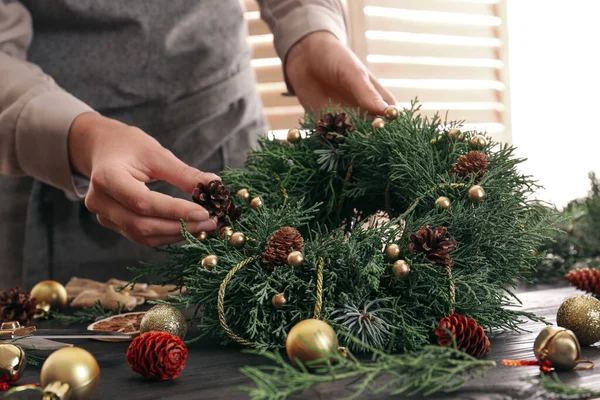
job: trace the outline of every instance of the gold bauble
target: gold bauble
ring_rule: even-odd
[[[546,359],[550,361],[552,367],[558,370],[571,370],[577,365],[580,357],[580,347],[577,338],[573,332],[567,329],[555,327],[545,327],[537,337],[534,343],[534,353],[539,362],[543,364]]]
[[[244,188],[237,191],[236,194],[237,196],[245,200],[249,200],[250,198],[250,194],[248,190]]]
[[[435,205],[438,206],[443,209],[447,209],[450,207],[451,203],[450,199],[449,198],[444,196],[439,196],[435,201]]]
[[[58,350],[53,353],[47,358],[42,367],[40,377],[41,385],[45,392],[51,392],[56,394],[58,399],[63,400],[81,400],[91,398],[97,386],[100,376],[100,368],[95,358],[86,350],[76,347],[66,347]],[[59,393],[63,387],[67,393]]]
[[[293,326],[288,334],[286,342],[286,350],[289,358],[296,366],[296,360],[300,361],[304,364],[308,362],[324,358],[328,354],[336,354],[338,347],[338,339],[332,327],[325,322],[317,319],[308,319],[300,322]]]
[[[203,258],[201,263],[202,267],[210,271],[211,270],[218,264],[218,256],[214,255],[208,255]]]
[[[292,265],[297,267],[302,265],[304,258],[302,253],[298,251],[293,251],[288,255],[287,260],[288,264]]]
[[[20,346],[10,343],[0,343],[0,382],[13,383],[20,379],[25,369],[26,361],[25,353]]]
[[[538,253],[537,252],[536,250],[531,249],[530,251],[529,249],[529,254],[534,257],[536,257]]]
[[[385,121],[381,118],[375,118],[372,122],[372,127],[376,129],[381,129],[385,127]]]
[[[398,259],[401,253],[401,251],[400,247],[396,244],[391,244],[386,247],[385,251],[389,261],[394,261]]]
[[[463,137],[463,136],[462,132],[458,129],[457,128],[453,128],[448,131],[448,136],[452,139],[461,141]]]
[[[290,129],[288,132],[287,137],[287,141],[291,143],[297,143],[302,139],[301,132],[297,129]]]
[[[280,309],[287,303],[287,300],[284,293],[278,293],[272,297],[272,304],[275,308]]]
[[[208,237],[208,233],[206,231],[202,231],[198,234],[197,238],[198,240],[203,241],[207,239]]]
[[[226,227],[221,228],[219,232],[219,238],[222,239],[228,239],[233,233],[233,229],[230,227],[228,226],[224,226]]]
[[[398,117],[399,113],[399,112],[396,106],[392,105],[389,106],[384,109],[384,116],[388,119],[395,119]]]
[[[246,242],[246,236],[241,232],[235,232],[229,237],[229,241],[234,247],[238,248],[243,246]]]
[[[38,305],[49,304],[52,309],[61,310],[67,305],[68,297],[66,289],[63,285],[56,281],[52,280],[46,280],[40,282],[33,287],[29,295],[38,301]]]
[[[392,267],[392,271],[395,277],[400,278],[404,278],[408,276],[410,272],[410,264],[404,260],[396,260]]]
[[[262,200],[259,198],[261,197],[256,197],[252,199],[251,203],[251,207],[255,209],[258,208],[262,207]]]
[[[600,300],[588,295],[579,295],[570,298],[564,301],[558,310],[557,315],[557,325],[572,331],[579,341],[582,346],[586,346],[600,341]]]
[[[469,188],[468,193],[468,198],[473,202],[478,202],[482,201],[485,197],[485,192],[483,188],[478,185],[474,185]]]
[[[474,135],[470,140],[470,145],[472,149],[476,150],[485,148],[487,145],[487,139],[482,135]]]
[[[179,337],[183,340],[187,332],[187,322],[182,312],[178,309],[172,306],[164,304],[160,304],[154,306],[145,313],[140,323],[140,334],[152,331],[157,331],[166,332]]]

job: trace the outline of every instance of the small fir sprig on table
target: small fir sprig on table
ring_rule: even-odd
[[[544,391],[557,395],[561,399],[586,399],[600,396],[600,391],[596,391],[589,389],[571,386],[567,385],[560,380],[555,371],[549,374],[541,373],[537,379],[527,379],[528,382],[539,385]]]
[[[98,299],[91,308],[86,308],[76,311],[71,315],[70,315],[55,311],[51,311],[48,318],[67,324],[81,324],[91,322],[93,322],[116,315],[123,313],[123,307],[121,304],[117,310],[104,310],[100,301]]]

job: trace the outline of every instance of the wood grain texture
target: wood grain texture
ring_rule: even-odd
[[[145,380],[131,370],[125,359],[128,343],[104,343],[88,340],[73,341],[73,343],[90,351],[97,359],[101,368],[101,379],[94,399],[122,399],[126,400],[159,399],[247,399],[246,393],[234,391],[238,386],[251,386],[251,381],[239,373],[239,368],[245,365],[263,364],[264,360],[259,357],[243,353],[238,346],[220,347],[216,341],[204,340],[190,346],[186,369],[174,381],[154,382]],[[488,372],[485,377],[471,381],[458,392],[430,396],[429,399],[496,400],[530,400],[551,398],[523,379],[538,375],[537,367],[508,368],[500,365]],[[520,334],[503,332],[492,335],[492,352],[486,357],[499,363],[503,359],[533,359],[533,341],[544,325],[539,323],[528,323],[522,327],[532,332]],[[545,317],[551,322],[555,322],[557,308],[567,297],[582,293],[570,288],[554,288],[519,293],[524,309]],[[594,360],[599,367],[589,371],[565,372],[558,375],[565,383],[600,389],[600,347],[585,347],[582,352],[582,358]],[[295,398],[302,399],[340,399],[348,396],[352,393],[346,389],[347,381],[319,386]],[[22,382],[37,382],[39,378],[39,368],[28,367]],[[363,399],[381,399],[389,397],[382,395],[364,395]]]

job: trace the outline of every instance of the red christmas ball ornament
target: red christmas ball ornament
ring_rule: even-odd
[[[184,368],[188,352],[187,347],[179,337],[170,334],[166,332],[151,331],[142,334],[134,339],[128,349],[127,356],[127,361],[134,371],[147,378],[158,380],[168,380],[177,377]]]

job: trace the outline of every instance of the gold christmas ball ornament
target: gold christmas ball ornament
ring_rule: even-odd
[[[49,304],[51,309],[61,310],[67,305],[68,299],[66,288],[58,282],[53,280],[46,280],[40,282],[33,287],[30,293],[30,296],[36,299],[40,308],[45,304]]]
[[[299,251],[293,251],[288,255],[287,260],[288,264],[292,265],[297,267],[302,265],[304,260],[303,254]]]
[[[201,262],[202,267],[210,271],[211,270],[218,264],[218,256],[214,255],[209,255],[205,257],[204,257]]]
[[[231,227],[227,226],[222,228],[221,228],[219,232],[219,238],[222,239],[227,239],[233,234],[233,230]]]
[[[470,144],[471,148],[475,150],[482,149],[486,147],[488,143],[486,138],[482,135],[474,135],[470,140]]]
[[[248,190],[244,188],[237,191],[236,194],[237,196],[245,200],[249,200],[250,198],[250,194]]]
[[[381,118],[375,118],[372,122],[372,127],[376,129],[381,129],[385,127],[385,121]]]
[[[261,199],[259,198],[261,197],[256,197],[252,199],[251,203],[251,207],[255,209],[262,207],[263,204]]]
[[[21,347],[15,344],[9,343],[0,343],[0,383],[13,383],[19,380],[23,374],[26,366],[26,360],[25,353]]]
[[[578,364],[581,351],[576,335],[571,331],[567,329],[556,327],[545,327],[537,337],[534,343],[534,353],[538,361],[543,365],[548,361],[550,362],[550,367],[560,370],[571,370]]]
[[[208,237],[208,233],[204,231],[203,231],[199,233],[197,237],[198,240],[203,241],[207,239]]]
[[[179,337],[183,340],[187,332],[187,322],[182,312],[178,309],[172,306],[164,304],[160,304],[153,307],[146,312],[143,317],[140,324],[140,333],[144,333],[152,331],[157,331],[166,332]]]
[[[570,298],[564,301],[558,310],[557,315],[557,325],[572,331],[579,341],[582,346],[587,346],[600,341],[600,300],[588,295],[579,295]]]
[[[439,196],[435,201],[435,205],[443,209],[447,209],[450,207],[451,203],[450,199],[449,198],[444,196]]]
[[[389,106],[384,109],[384,116],[388,119],[395,119],[398,117],[399,113],[399,112],[396,106],[392,105]]]
[[[448,131],[448,135],[451,139],[455,140],[462,141],[463,137],[463,136],[462,132],[458,129],[457,128],[453,128]]]
[[[400,247],[396,244],[391,244],[386,247],[385,251],[389,261],[394,261],[398,259],[401,253],[401,251]]]
[[[486,195],[484,190],[481,186],[477,185],[474,185],[468,189],[468,198],[473,202],[478,202],[482,201],[485,197],[485,195]]]
[[[304,364],[308,362],[323,359],[329,354],[335,354],[338,350],[338,339],[332,327],[325,322],[317,319],[307,319],[300,322],[293,326],[288,334],[286,342],[286,349],[288,356],[295,366],[298,360]]]
[[[394,276],[398,278],[405,278],[409,275],[410,271],[410,264],[404,260],[398,260],[396,261],[395,261],[392,267],[392,271]]]
[[[100,368],[95,358],[86,350],[76,347],[66,347],[58,350],[53,353],[47,358],[42,367],[40,376],[41,384],[45,397],[62,400],[82,400],[91,398],[99,381],[100,375]]]
[[[296,129],[290,129],[288,132],[287,137],[287,141],[291,143],[299,143],[302,138],[300,130]]]
[[[229,237],[229,241],[234,247],[239,248],[245,245],[246,241],[246,236],[241,232],[235,232]]]
[[[280,309],[287,303],[287,300],[284,293],[278,293],[272,297],[272,304],[275,308]]]

